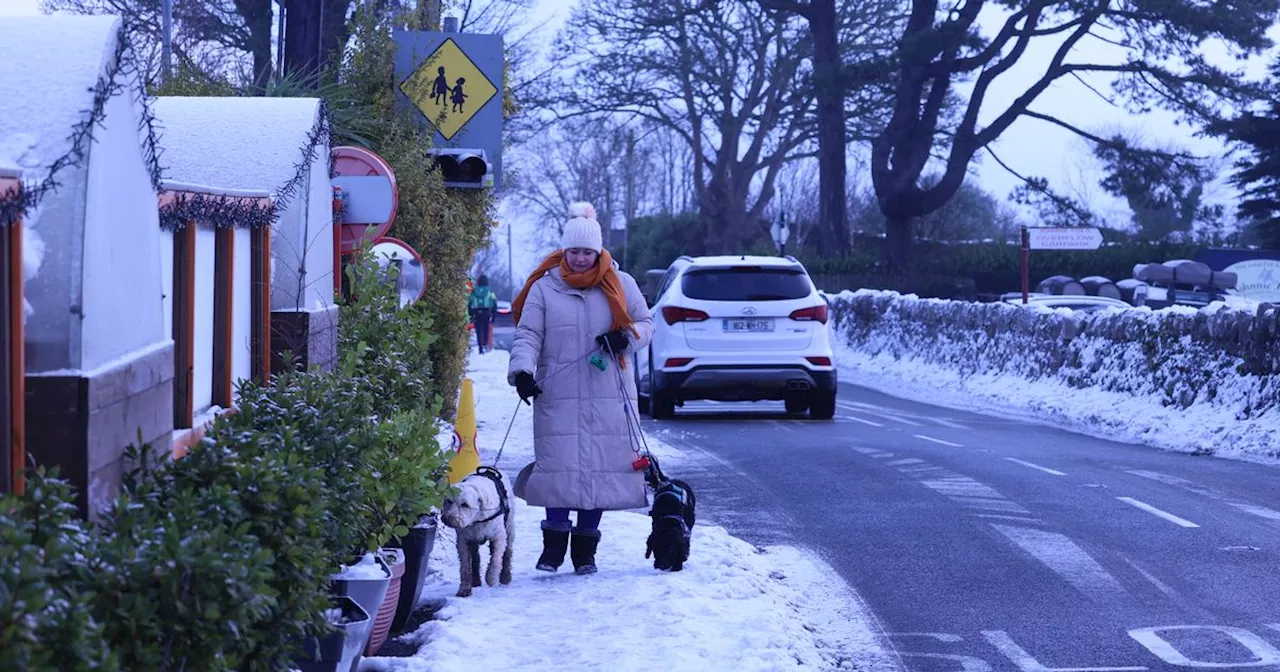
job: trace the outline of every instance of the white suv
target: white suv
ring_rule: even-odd
[[[836,407],[837,375],[828,331],[828,305],[814,285],[802,264],[791,257],[738,256],[684,257],[677,259],[666,271],[653,295],[654,335],[649,349],[635,353],[634,367],[641,403],[655,419],[669,419],[684,401],[702,399],[725,401],[782,400],[791,414],[807,411],[813,419],[831,419]]]

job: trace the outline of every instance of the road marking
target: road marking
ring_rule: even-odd
[[[1006,457],[1005,460],[1052,475],[1063,476],[1067,475],[1063,472],[1048,468],[1015,458],[1010,457]]]
[[[1000,514],[977,513],[977,517],[992,519],[1004,520],[1023,523],[1040,524],[1044,522],[1043,520],[1036,518],[1029,518],[1025,517]]]
[[[1123,594],[1124,590],[1117,580],[1088,553],[1065,535],[1033,528],[1013,527],[993,524],[993,527],[1026,552],[1059,575],[1078,590],[1094,599],[1113,599],[1116,594]]]
[[[870,455],[881,452],[878,449],[867,447],[856,446],[852,448],[857,452],[861,453],[865,455]]]
[[[915,464],[920,464],[924,461],[916,458],[906,458],[893,461],[886,463],[887,465],[894,466],[899,466]]]
[[[985,630],[980,632],[993,647],[997,649],[1023,672],[1140,672],[1150,669],[1144,666],[1119,666],[1059,668],[1046,666],[1019,645],[1005,631],[989,631]]]
[[[894,457],[894,453],[888,452],[882,452],[870,455],[874,458],[879,459],[884,459]]]
[[[1130,497],[1117,497],[1117,499],[1156,516],[1164,519],[1185,528],[1198,528],[1200,526],[1192,522]]]
[[[1130,636],[1169,665],[1195,668],[1254,667],[1273,666],[1280,663],[1280,650],[1253,632],[1239,627],[1212,625],[1171,625],[1139,628],[1127,631]],[[1161,631],[1194,631],[1197,630],[1228,635],[1252,654],[1253,660],[1225,664],[1221,662],[1213,661],[1193,660],[1161,635]]]
[[[880,423],[875,422],[852,416],[843,416],[839,419],[843,420],[847,420],[859,423],[870,426],[877,427],[883,427],[884,425]]]
[[[838,402],[839,406],[847,411],[872,415],[881,419],[889,420],[901,423],[906,425],[920,427],[924,425],[913,420],[906,419],[893,410],[883,407],[855,402],[844,403]]]
[[[953,499],[973,509],[992,511],[998,511],[1010,513],[1019,513],[1030,514],[1030,511],[1013,501],[1002,498],[992,498],[961,496],[952,497]]]
[[[943,426],[959,430],[972,431],[971,428],[945,418],[929,418],[933,421]]]
[[[963,445],[923,435],[918,434],[913,436],[916,438],[935,443],[952,447],[963,447]]]
[[[1163,582],[1128,558],[1122,556],[1126,563],[1156,587],[1157,589],[1168,597],[1174,599],[1179,599],[1177,592]]]
[[[1242,503],[1231,503],[1231,505],[1241,510],[1251,514],[1257,516],[1273,521],[1280,522],[1280,512],[1266,507]]]

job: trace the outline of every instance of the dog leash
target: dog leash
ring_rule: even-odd
[[[500,444],[499,450],[496,454],[492,467],[496,468],[500,462],[506,444],[508,440],[521,406],[525,401],[517,397],[516,407],[511,416],[508,427]],[[543,378],[541,382],[545,384],[547,381],[551,380],[570,368],[589,358],[597,351],[593,349],[583,355],[563,364],[551,374]]]

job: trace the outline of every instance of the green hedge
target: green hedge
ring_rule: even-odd
[[[286,670],[300,638],[323,632],[329,577],[341,566],[399,536],[446,496],[446,452],[435,441],[439,397],[433,397],[426,351],[432,343],[429,318],[421,311],[399,311],[395,290],[372,279],[377,267],[366,256],[348,273],[358,301],[340,306],[340,368],[332,372],[296,372],[275,377],[268,385],[242,384],[237,412],[217,419],[202,442],[178,461],[155,455],[148,446],[130,449],[131,469],[117,502],[92,528],[75,520],[74,492],[53,474],[33,472],[28,493],[0,500],[0,670]]]

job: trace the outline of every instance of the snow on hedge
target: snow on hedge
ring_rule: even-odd
[[[838,342],[842,380],[962,408],[1027,415],[1094,434],[1178,450],[1252,458],[1280,458],[1280,310],[1265,304],[1255,311],[1236,310],[1217,305],[1198,310],[1180,306],[1154,312],[1145,308],[1084,313],[1035,306],[926,299],[890,292],[862,290],[832,297],[832,327]]]

